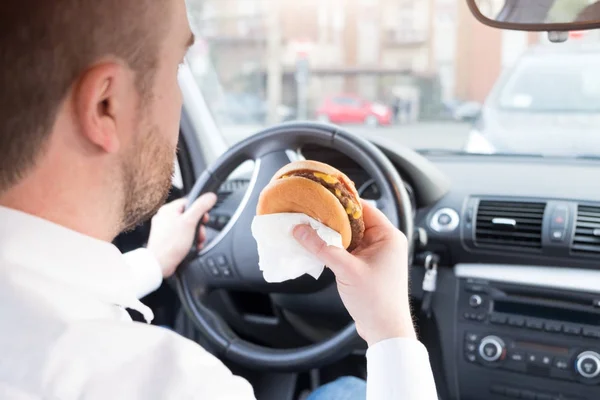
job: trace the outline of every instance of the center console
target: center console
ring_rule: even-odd
[[[464,277],[459,280],[457,327],[457,376],[461,400],[490,399],[494,400],[519,399],[542,400],[600,400],[600,295],[588,292],[565,290]],[[481,393],[487,393],[487,397],[481,397]],[[600,280],[596,284],[600,290]]]

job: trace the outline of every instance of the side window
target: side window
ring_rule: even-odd
[[[174,173],[172,179],[172,185],[178,189],[183,190],[184,186],[183,184],[183,180],[180,167],[177,158],[176,158],[174,162]]]

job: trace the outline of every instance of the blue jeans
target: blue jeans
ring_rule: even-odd
[[[307,400],[366,400],[366,383],[364,380],[350,376],[340,378],[335,381],[320,387],[309,396]]]

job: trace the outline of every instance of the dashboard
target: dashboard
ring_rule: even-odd
[[[597,183],[600,167],[596,161],[499,156],[453,155],[434,155],[419,160],[423,168],[446,176],[447,188],[434,190],[435,180],[427,181],[413,169],[406,168],[399,153],[388,147],[382,148],[402,177],[412,202],[416,228],[421,232],[415,245],[415,264],[411,269],[411,292],[415,309],[419,308],[423,297],[422,282],[425,271],[419,262],[424,254],[435,254],[439,259],[437,291],[430,297],[434,323],[420,318],[421,330],[427,331],[422,340],[430,351],[441,398],[463,400],[517,398],[539,400],[590,400],[600,398],[600,187]],[[378,189],[366,172],[351,159],[333,150],[304,148],[303,155],[307,158],[328,163],[345,172],[355,183],[363,199],[378,199]],[[236,178],[225,183],[220,191],[218,203],[211,215],[208,237],[224,227],[242,198],[248,179]],[[311,304],[308,296],[303,303]],[[320,308],[309,304],[311,310]]]

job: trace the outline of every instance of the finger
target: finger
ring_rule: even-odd
[[[206,239],[206,229],[204,226],[200,226],[198,236],[197,248],[201,248]]]
[[[203,215],[207,213],[215,204],[217,200],[217,196],[213,193],[206,193],[196,199],[190,207],[186,211],[184,215],[189,222],[194,225],[199,223]]]
[[[293,230],[293,234],[296,240],[306,249],[313,254],[329,268],[332,270],[338,279],[346,279],[356,273],[356,258],[343,249],[333,246],[328,246],[309,225],[299,225]]]
[[[384,227],[388,228],[393,226],[389,220],[386,215],[373,205],[371,203],[361,200],[363,208],[363,218],[365,226],[365,231],[371,228],[380,227]]]
[[[161,209],[161,210],[166,211],[172,211],[176,212],[181,213],[183,212],[187,203],[187,199],[185,198],[180,198],[164,205]]]
[[[205,213],[202,221],[205,224],[209,222],[210,216],[207,212],[206,215]]]

